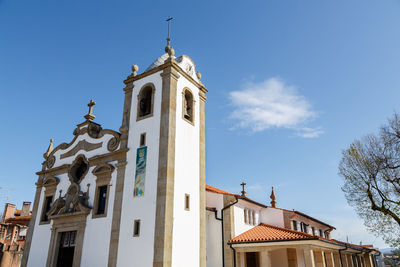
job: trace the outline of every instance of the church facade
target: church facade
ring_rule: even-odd
[[[40,266],[54,267],[101,266],[117,267],[134,266],[214,267],[301,266],[376,266],[374,255],[378,252],[372,248],[341,243],[330,238],[330,233],[334,228],[305,214],[277,208],[274,199],[270,207],[247,198],[243,189],[242,195],[233,194],[205,184],[205,104],[207,91],[193,62],[188,56],[175,57],[173,48],[168,45],[165,53],[140,74],[136,65],[132,66],[132,73],[124,82],[124,102],[122,124],[119,131],[104,129],[96,121],[93,112],[94,100],[89,103],[89,112],[84,116],[85,120],[75,128],[72,141],[53,147],[52,140],[44,156],[44,161],[38,175],[32,215],[21,266],[35,267]]]

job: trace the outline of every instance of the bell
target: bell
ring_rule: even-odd
[[[186,119],[190,119],[190,115],[188,111],[189,109],[190,108],[185,108],[184,111],[184,116]]]

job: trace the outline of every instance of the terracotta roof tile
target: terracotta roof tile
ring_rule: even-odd
[[[206,191],[207,191],[215,193],[229,195],[233,196],[240,197],[240,195],[234,194],[228,192],[217,188],[206,184]]]
[[[265,224],[260,224],[230,240],[228,243],[254,242],[271,241],[293,240],[306,239],[317,239],[317,237],[304,233],[271,225]]]

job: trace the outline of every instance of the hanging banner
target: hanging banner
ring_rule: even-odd
[[[138,196],[143,196],[144,192],[145,182],[146,167],[147,147],[141,147],[137,149],[136,167],[135,180],[133,196],[135,197]]]

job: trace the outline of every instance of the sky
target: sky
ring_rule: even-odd
[[[208,90],[206,105],[206,180],[208,184],[236,193],[240,192],[240,182],[247,182],[247,196],[268,205],[271,188],[274,185],[278,207],[299,210],[335,226],[335,238],[363,244],[372,243],[381,248],[388,247],[381,239],[369,234],[352,208],[348,206],[341,188],[343,181],[338,172],[341,153],[354,140],[377,130],[399,108],[400,90],[400,0],[347,0],[325,1],[316,0],[188,1],[54,1],[0,0],[0,167],[0,202],[1,208],[7,200],[20,206],[23,201],[33,201],[37,176],[50,138],[54,138],[54,145],[71,141],[76,124],[83,122],[89,100],[94,99],[97,103],[94,109],[96,121],[106,128],[118,130],[121,124],[124,95],[122,82],[130,73],[132,64],[138,64],[140,73],[164,52],[168,16],[174,17],[171,36],[176,55],[189,54],[202,74],[202,81]]]

